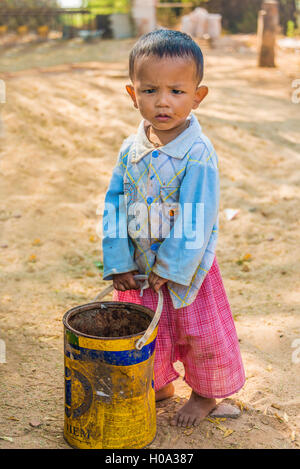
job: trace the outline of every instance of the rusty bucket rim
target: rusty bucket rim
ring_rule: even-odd
[[[144,312],[148,312],[151,313],[150,325],[155,313],[151,309],[145,306],[139,304],[128,302],[106,301],[95,301],[97,302],[92,302],[76,306],[65,312],[62,319],[63,324],[65,327],[67,329],[79,336],[99,340],[116,340],[129,339],[133,338],[138,337],[144,334],[147,330],[149,326],[144,330],[138,333],[126,336],[114,337],[103,337],[86,334],[75,329],[68,323],[71,315],[77,311],[79,314],[81,308],[84,308],[90,306],[94,306],[96,310],[98,304],[99,310],[101,304],[112,305],[119,307],[125,305],[140,309]],[[89,310],[89,308],[86,309]]]
[[[137,447],[127,448],[117,448],[117,450],[136,449],[147,449],[147,447],[153,443],[156,440],[158,432],[156,427],[156,431],[154,436],[152,440],[142,447],[136,448]],[[71,447],[75,449],[82,449],[75,445],[74,445],[68,441],[67,436],[64,431],[63,436],[63,437],[66,443]],[[109,451],[115,448],[101,448],[101,450],[107,450]]]

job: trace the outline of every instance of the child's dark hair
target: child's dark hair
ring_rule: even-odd
[[[136,59],[140,58],[140,57],[153,55],[161,58],[164,57],[186,57],[191,58],[195,62],[197,73],[198,84],[202,81],[204,65],[202,52],[200,48],[190,36],[179,31],[160,29],[161,30],[156,30],[142,36],[134,46],[130,53],[129,60],[129,75],[132,81],[134,74],[134,67]]]

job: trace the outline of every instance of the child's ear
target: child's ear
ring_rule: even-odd
[[[196,109],[205,98],[207,96],[208,92],[208,87],[203,85],[198,87],[195,94],[194,101],[193,109]]]
[[[131,85],[126,85],[126,89],[132,100],[134,105],[134,107],[138,109],[138,108],[135,92],[134,87]]]

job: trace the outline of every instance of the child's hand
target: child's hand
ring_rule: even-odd
[[[149,287],[153,289],[157,294],[159,290],[166,282],[167,284],[168,280],[168,279],[163,278],[152,272],[151,272],[148,279]]]
[[[131,271],[133,272],[128,272],[120,274],[114,274],[113,277],[113,285],[116,290],[124,291],[134,289],[139,289],[140,287],[136,281],[134,280],[133,276],[139,273],[138,271]]]

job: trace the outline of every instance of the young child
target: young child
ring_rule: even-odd
[[[106,197],[103,230],[104,280],[112,280],[115,288],[114,300],[141,304],[156,311],[158,289],[162,290],[164,303],[156,341],[154,365],[154,377],[156,400],[166,399],[174,394],[173,382],[179,375],[172,365],[178,360],[184,364],[186,382],[192,389],[190,399],[172,419],[171,424],[181,426],[198,425],[216,406],[216,398],[224,398],[242,389],[245,378],[236,331],[215,254],[218,231],[219,186],[218,161],[214,148],[191,111],[197,108],[208,93],[208,87],[200,85],[203,75],[203,57],[200,47],[187,35],[173,30],[157,30],[141,37],[130,52],[129,71],[132,84],[125,86],[133,102],[143,118],[136,133],[123,142]],[[139,294],[140,284],[133,279],[136,273],[148,275],[149,287]]]

